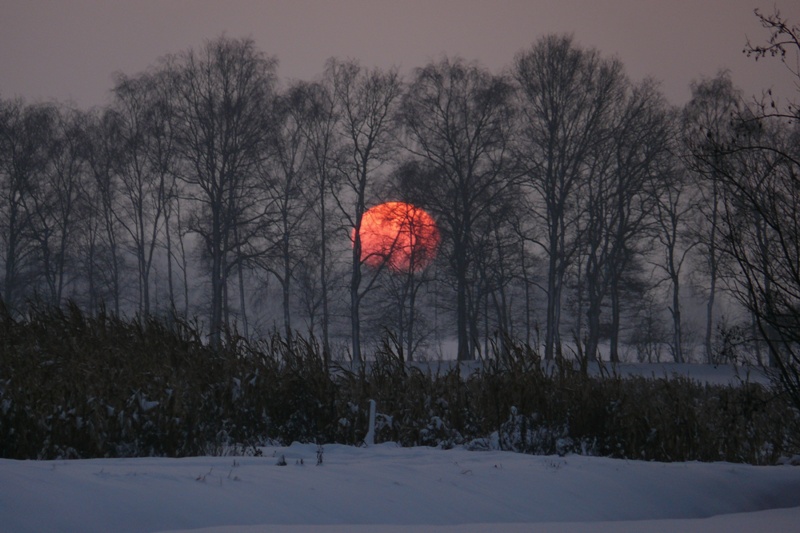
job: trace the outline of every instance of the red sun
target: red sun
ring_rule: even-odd
[[[395,272],[415,272],[423,269],[434,260],[440,240],[439,231],[433,218],[424,210],[408,203],[400,202],[386,202],[370,208],[363,214],[360,231],[361,247],[361,260],[369,266],[377,268],[385,264]],[[355,228],[350,236],[355,241]]]

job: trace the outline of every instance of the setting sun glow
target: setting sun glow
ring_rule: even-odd
[[[398,272],[417,272],[429,265],[435,257],[440,238],[438,229],[434,220],[426,211],[413,205],[402,202],[386,202],[373,207],[366,211],[362,218],[360,231],[361,245],[361,261],[376,269],[385,263],[391,270]],[[352,236],[355,241],[355,228]]]

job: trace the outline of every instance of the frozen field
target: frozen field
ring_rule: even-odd
[[[400,448],[388,443],[364,449],[337,445],[324,446],[321,466],[317,466],[317,446],[296,444],[285,448],[264,448],[262,457],[232,457],[101,459],[67,461],[24,461],[0,460],[0,530],[10,532],[79,531],[126,532],[190,530],[248,532],[406,532],[410,531],[541,532],[800,531],[800,466],[759,467],[726,463],[650,463],[577,456],[532,456],[503,452],[473,452],[460,449]],[[279,467],[281,456],[287,464]]]

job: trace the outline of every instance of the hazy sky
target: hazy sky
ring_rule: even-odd
[[[639,80],[648,75],[660,80],[666,96],[677,105],[688,100],[690,81],[714,75],[721,67],[731,69],[735,83],[749,96],[771,87],[779,94],[798,100],[800,90],[778,60],[756,62],[741,53],[747,38],[762,43],[768,35],[751,12],[758,6],[771,13],[775,5],[795,24],[800,24],[800,2],[791,0],[258,0],[0,0],[0,98],[20,96],[29,102],[43,100],[70,101],[84,108],[107,103],[114,71],[132,75],[156,63],[160,56],[201,46],[203,41],[225,34],[230,37],[252,37],[261,51],[278,58],[280,79],[312,79],[321,73],[326,57],[356,58],[366,65],[387,68],[395,64],[405,73],[445,54],[476,60],[496,73],[511,65],[514,55],[547,33],[573,33],[579,45],[598,48],[605,56],[619,56],[632,79]]]

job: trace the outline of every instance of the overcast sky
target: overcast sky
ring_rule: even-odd
[[[137,74],[167,54],[195,48],[223,33],[230,37],[252,37],[261,51],[278,58],[280,79],[312,79],[319,75],[328,56],[358,59],[367,66],[395,67],[407,72],[445,54],[476,60],[496,73],[511,65],[514,55],[548,33],[572,33],[579,44],[621,59],[630,77],[639,80],[649,75],[661,81],[664,94],[676,105],[688,101],[690,81],[714,75],[721,68],[731,69],[735,83],[749,96],[772,86],[778,94],[799,100],[800,90],[778,60],[756,62],[741,53],[748,36],[754,42],[764,42],[768,35],[751,12],[758,6],[771,13],[775,5],[795,24],[800,24],[800,2],[793,0],[283,0],[0,0],[0,98],[22,97],[27,101],[58,100],[86,108],[107,103],[113,73]]]

